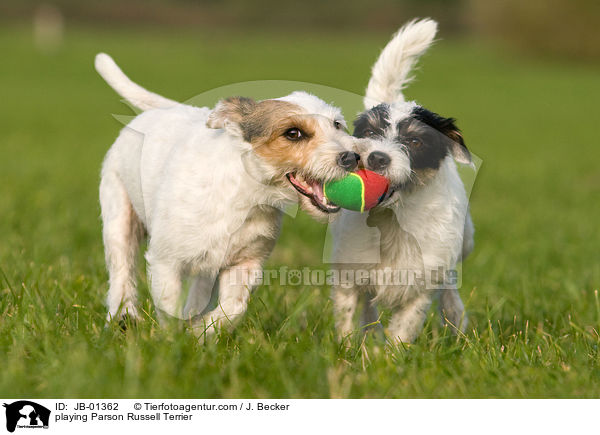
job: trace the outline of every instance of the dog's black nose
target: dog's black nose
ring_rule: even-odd
[[[370,153],[367,160],[368,165],[369,169],[375,170],[379,170],[384,169],[390,165],[391,159],[389,155],[385,153],[379,151],[375,151]]]
[[[337,164],[342,168],[348,171],[352,171],[356,168],[358,164],[358,160],[360,160],[360,155],[354,152],[350,151],[346,151],[338,154]]]

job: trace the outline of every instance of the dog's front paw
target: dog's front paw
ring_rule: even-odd
[[[193,334],[200,339],[201,338],[205,338],[211,336],[213,336],[223,327],[226,320],[221,317],[214,315],[214,313],[209,313],[202,316],[196,316],[191,322],[190,329]]]
[[[116,314],[108,313],[107,318],[106,324],[107,326],[113,323],[117,324],[119,328],[122,332],[126,332],[129,329],[135,327],[139,320],[139,316],[136,309],[127,309]]]
[[[121,317],[118,323],[119,327],[119,328],[122,332],[126,332],[127,330],[131,328],[135,328],[137,326],[138,318],[130,315],[126,314],[122,316]]]

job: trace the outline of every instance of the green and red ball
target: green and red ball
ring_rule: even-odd
[[[326,183],[323,185],[324,196],[331,202],[340,207],[350,210],[361,212],[366,211],[374,207],[381,202],[388,190],[389,186],[389,181],[383,176],[372,171],[362,169],[351,173],[341,179]]]

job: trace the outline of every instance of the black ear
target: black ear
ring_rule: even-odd
[[[454,118],[446,118],[441,116],[422,107],[418,106],[412,112],[413,117],[439,131],[451,139],[450,150],[455,160],[460,163],[467,164],[471,164],[472,162],[471,155],[466,146],[460,129],[456,126]]]
[[[249,115],[253,112],[257,105],[256,101],[250,98],[242,97],[231,97],[219,101],[209,116],[206,124],[209,128],[220,129],[222,128],[228,130],[230,133],[241,136],[242,131],[239,125],[245,117]]]

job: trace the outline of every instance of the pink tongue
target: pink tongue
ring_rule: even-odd
[[[322,183],[321,184],[317,182],[311,182],[311,187],[316,198],[321,202],[324,196]]]

